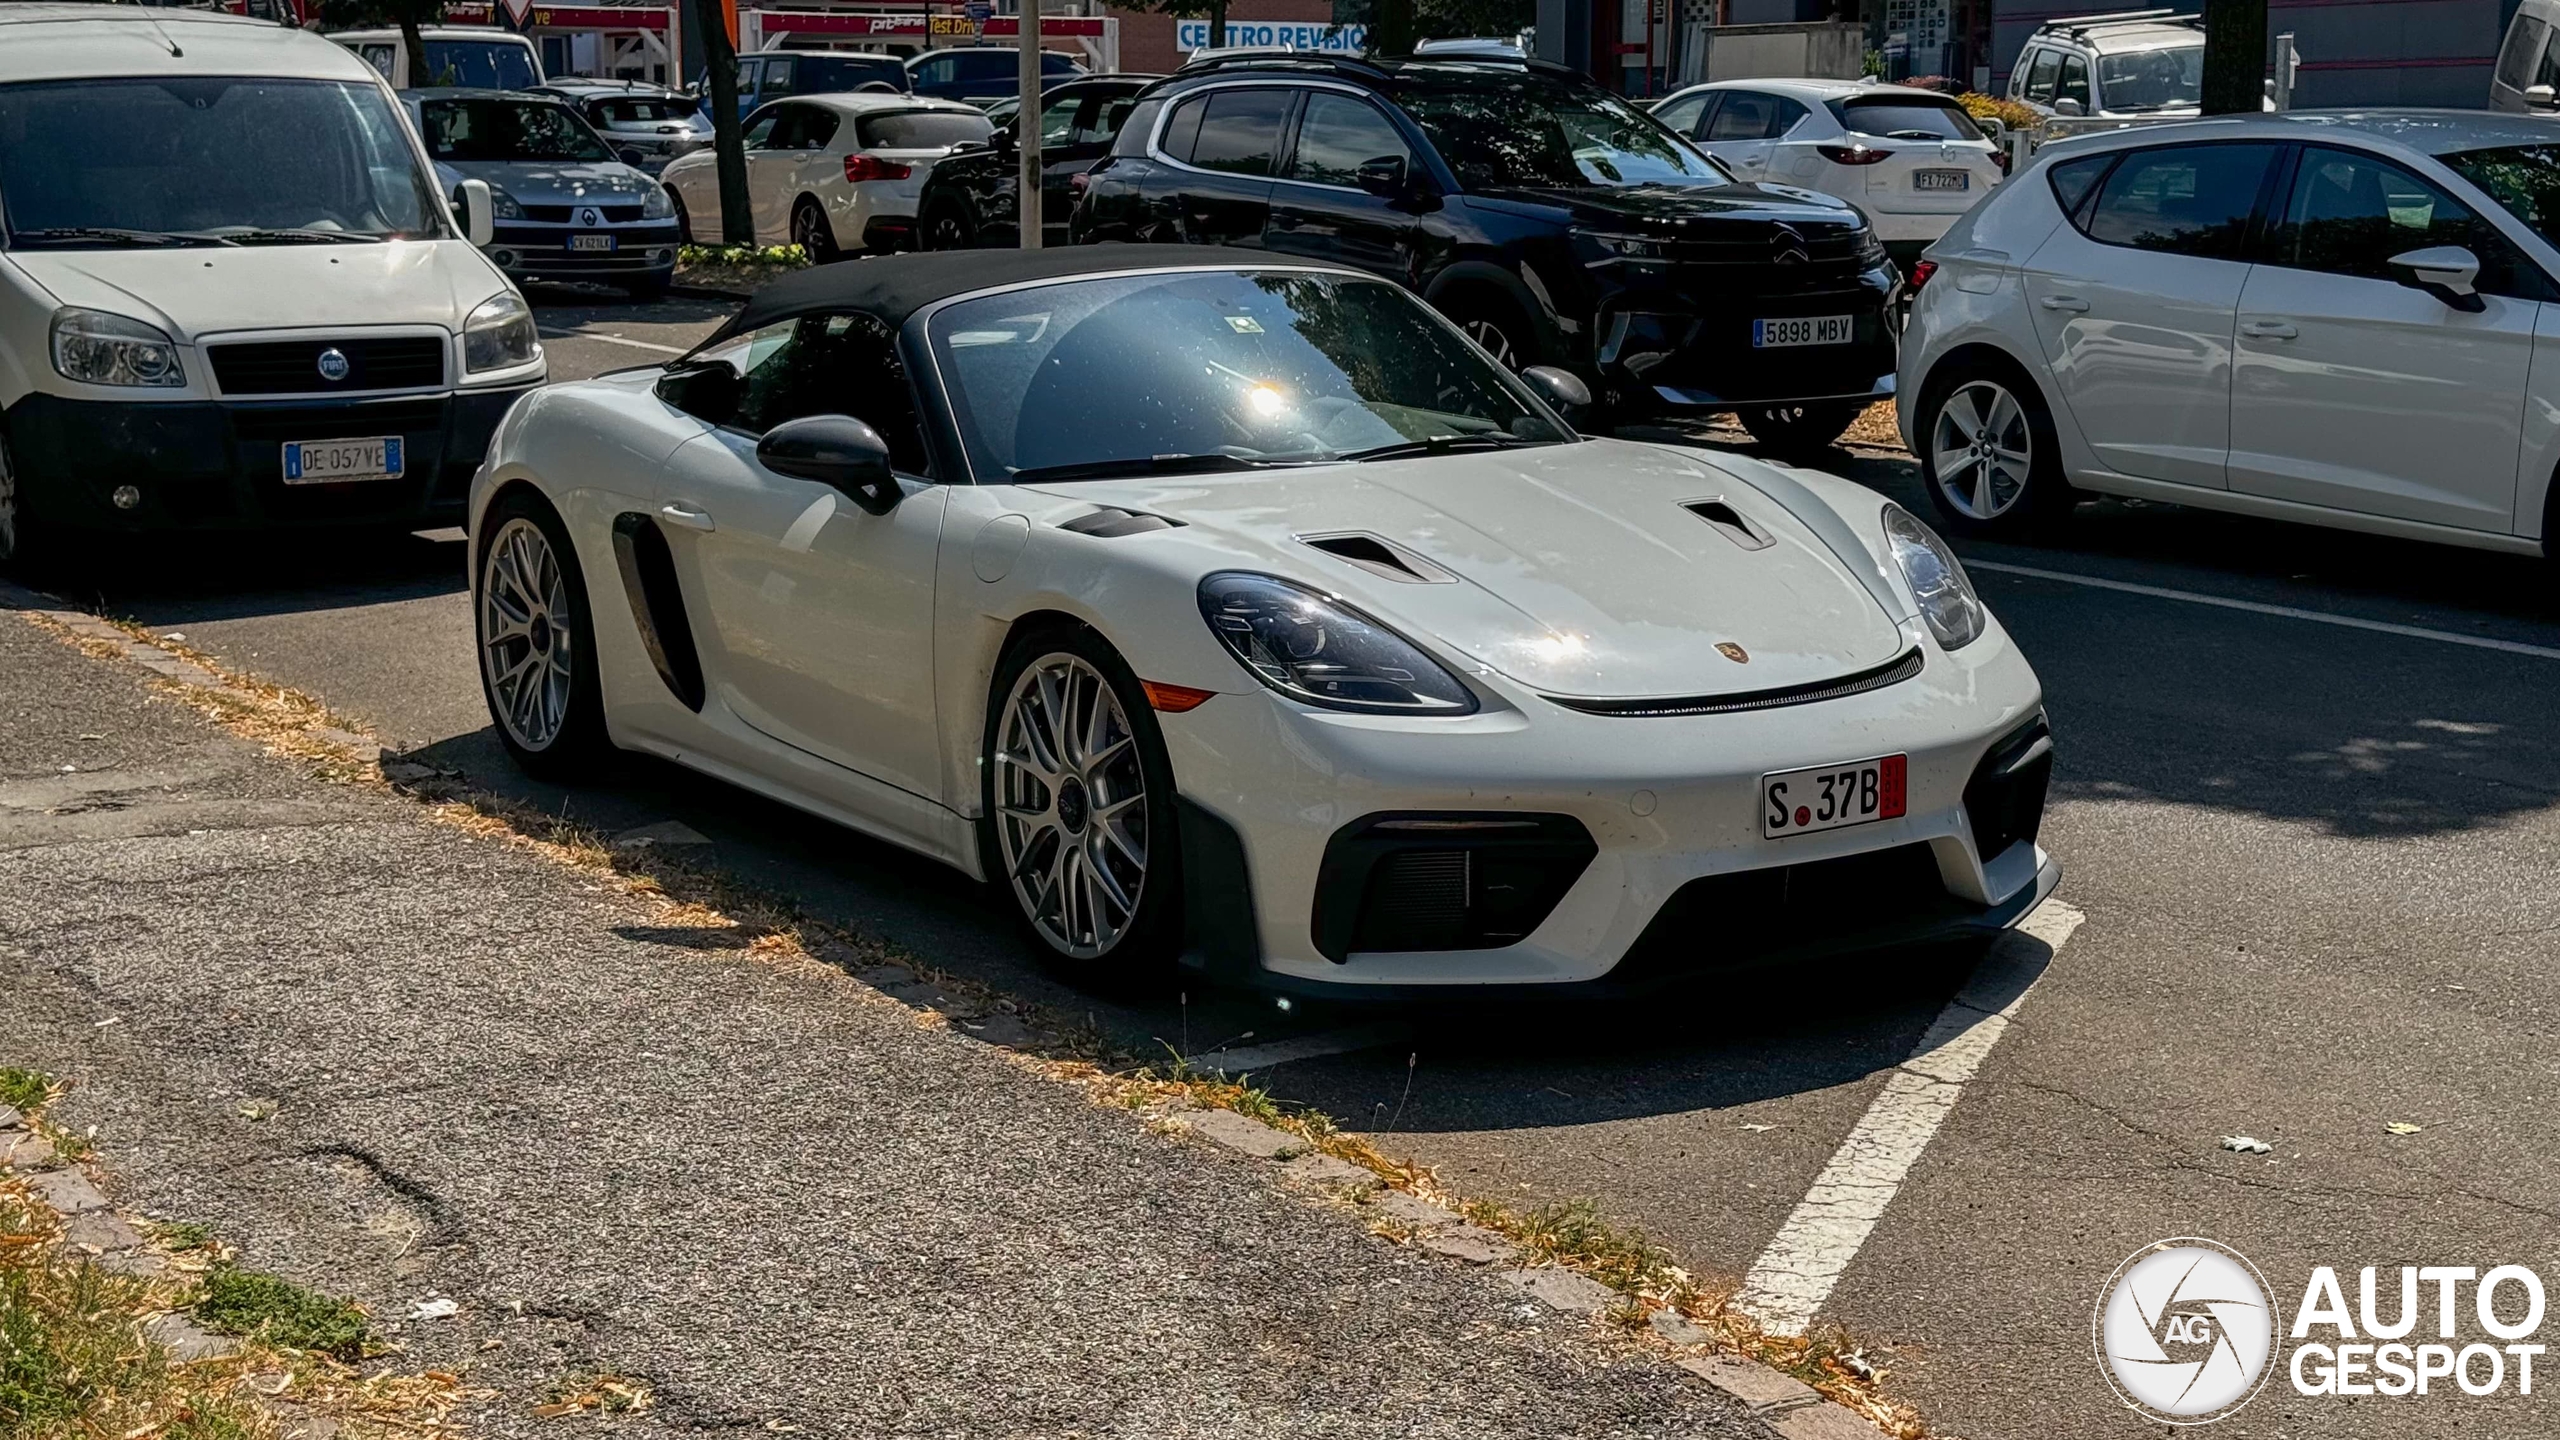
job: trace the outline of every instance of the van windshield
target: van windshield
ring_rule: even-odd
[[[2100,55],[2097,64],[2105,108],[2116,113],[2195,107],[2200,104],[2203,46],[2197,45]]]
[[[565,106],[542,101],[499,98],[429,99],[419,105],[429,153],[438,161],[456,163],[573,161],[610,162],[614,154]]]
[[[542,82],[529,47],[517,40],[452,40],[430,39],[424,43],[429,77],[418,84],[508,90],[528,89]]]
[[[247,244],[431,238],[447,234],[440,207],[393,105],[375,84],[240,78],[86,80],[0,85],[0,204],[11,245],[92,248],[150,244]]]

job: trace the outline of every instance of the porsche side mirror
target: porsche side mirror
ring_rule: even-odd
[[[805,417],[783,423],[766,432],[757,445],[758,461],[774,472],[832,486],[873,516],[888,513],[904,495],[893,473],[889,447],[873,427],[848,415],[831,414]]]
[[[2560,108],[2560,91],[2556,91],[2554,86],[2547,84],[2537,84],[2527,88],[2522,94],[2528,109],[2541,110]]]
[[[1571,371],[1551,365],[1532,365],[1522,370],[1519,375],[1540,397],[1572,419],[1587,411],[1593,401],[1592,393],[1585,382]]]
[[[1356,183],[1362,191],[1389,200],[1403,198],[1407,188],[1407,164],[1403,157],[1390,156],[1372,159],[1360,164],[1355,171]]]
[[[744,385],[738,372],[724,360],[700,361],[667,369],[654,389],[658,397],[670,407],[711,425],[725,425],[735,418]]]
[[[2441,246],[2409,251],[2392,257],[2386,262],[2401,284],[2430,293],[2451,308],[2471,313],[2481,312],[2486,306],[2475,287],[2480,265],[2472,251],[2460,246]]]
[[[494,208],[490,186],[481,179],[464,179],[459,186],[461,217],[466,239],[476,248],[486,248],[494,239]]]

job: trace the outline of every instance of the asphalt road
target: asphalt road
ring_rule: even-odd
[[[2560,1154],[2551,1126],[2559,1001],[2560,581],[2528,561],[2107,501],[2044,545],[1964,545],[1978,585],[2042,673],[2061,752],[2044,840],[2066,866],[2061,898],[2086,919],[1998,992],[2016,1011],[1922,1149],[1901,1138],[1899,1186],[1875,1192],[1863,1229],[1814,1216],[1815,1241],[1852,1241],[1815,1314],[1872,1342],[1895,1387],[1947,1431],[1979,1439],[2139,1432],[2091,1361],[2090,1308],[2117,1261],[2162,1236],[2209,1235],[2251,1256],[2290,1315],[2311,1266],[2523,1264],[2560,1272]],[[938,867],[651,763],[574,794],[529,785],[507,766],[480,707],[456,537],[347,550],[284,546],[154,559],[104,576],[89,599],[331,703],[429,761],[607,827],[678,817],[714,838],[720,864],[952,968],[1041,1001],[1082,1007],[1122,1035],[1227,1060],[1434,1165],[1467,1192],[1519,1201],[1588,1196],[1707,1275],[1764,1280],[1810,1223],[1799,1205],[1826,1170],[1891,1126],[1906,1061],[1972,974],[1973,956],[1903,956],[1716,989],[1638,1011],[1464,1010],[1353,1016],[1204,994],[1149,1008],[1075,994],[1039,970],[981,891]],[[2218,1434],[2370,1436],[2551,1433],[2556,1423],[2514,1397],[2345,1401],[2296,1397],[2281,1378]],[[642,307],[552,301],[540,313],[559,378],[649,361],[707,331],[722,307],[682,300]],[[1911,465],[1896,452],[1858,448],[1827,463],[1927,514]],[[2225,1134],[2269,1141],[2266,1156],[2220,1150]]]

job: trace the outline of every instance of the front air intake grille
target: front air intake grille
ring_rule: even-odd
[[[1978,857],[1986,864],[2022,841],[2033,841],[2038,834],[2050,779],[2054,749],[2048,721],[2041,715],[1996,742],[1976,768],[1964,791],[1964,802]]]
[[[1863,949],[1873,939],[1903,934],[1923,921],[1956,921],[1977,911],[1945,890],[1931,847],[1922,842],[1833,858],[1708,876],[1690,881],[1674,893],[1608,977],[1614,982],[1637,983],[1744,969],[1777,955]]]
[[[1339,964],[1355,953],[1474,950],[1513,945],[1537,930],[1597,854],[1597,846],[1580,822],[1564,815],[1471,812],[1453,813],[1390,812],[1367,817],[1337,832],[1329,843],[1319,873],[1312,924],[1317,950]]]
[[[1594,715],[1641,718],[1713,715],[1814,703],[1883,688],[1918,676],[1924,668],[1924,653],[1916,647],[1897,660],[1842,679],[1717,696],[1617,699],[1545,696],[1552,704]]]
[[[526,205],[521,207],[528,222],[562,224],[573,223],[580,208],[594,208],[599,212],[604,223],[615,224],[629,223],[641,219],[643,206],[636,204],[577,207],[565,205]]]
[[[341,393],[439,387],[444,383],[448,341],[436,335],[215,344],[207,351],[217,383],[224,395]],[[322,368],[324,355],[334,351],[346,363],[342,378],[330,380]]]

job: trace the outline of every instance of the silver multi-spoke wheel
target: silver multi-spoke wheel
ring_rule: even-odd
[[[0,441],[0,563],[17,557],[21,535],[21,515],[18,488],[6,443]]]
[[[1074,653],[1059,651],[1041,655],[1020,675],[1004,700],[995,736],[993,791],[1000,857],[1023,912],[1052,947],[1073,958],[1090,959],[1111,952],[1135,922],[1150,871],[1146,783],[1137,737],[1111,684],[1095,666]]]
[[[1461,327],[1466,334],[1507,369],[1520,369],[1520,361],[1513,341],[1496,322],[1480,318],[1463,322]]]
[[[558,738],[569,713],[576,666],[569,586],[559,559],[543,530],[528,518],[508,519],[489,545],[481,579],[480,641],[481,659],[498,716],[512,738],[528,751],[543,751]]]
[[[1939,408],[1928,439],[1935,482],[1944,501],[1958,514],[1975,521],[1990,521],[2010,511],[2027,493],[2033,461],[2033,436],[2024,407],[2006,387],[1994,380],[1976,378],[1956,388]]]

